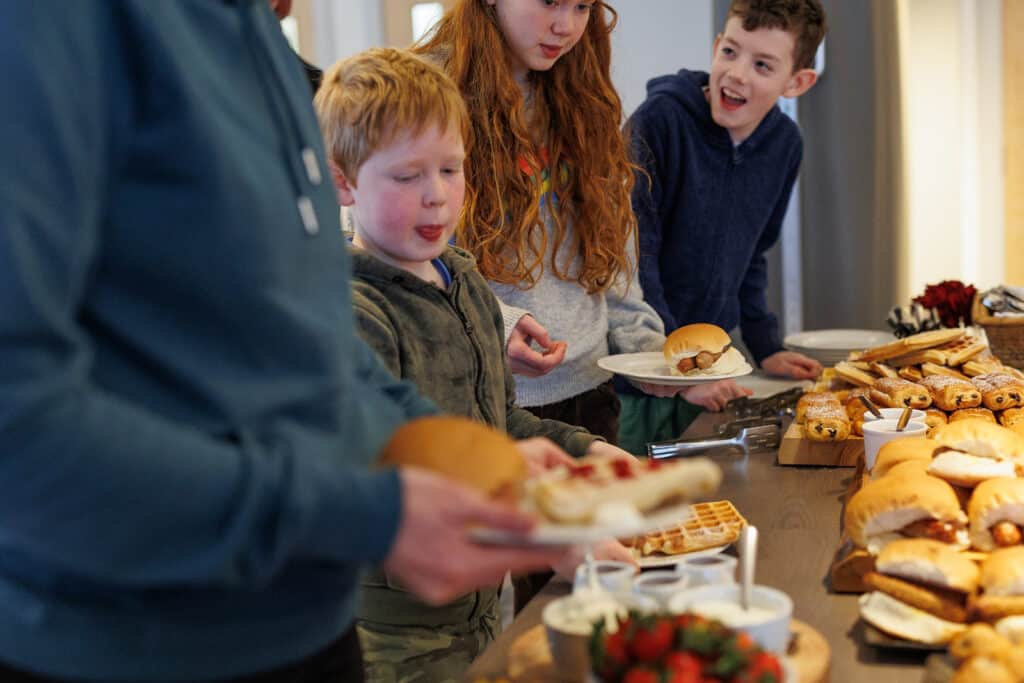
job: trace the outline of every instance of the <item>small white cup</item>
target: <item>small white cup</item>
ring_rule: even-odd
[[[593,564],[597,577],[597,583],[603,588],[613,594],[627,594],[631,592],[633,578],[639,570],[636,566],[628,562],[612,560],[595,560]],[[588,567],[585,562],[577,566],[573,583],[574,591],[589,587]]]
[[[671,570],[643,572],[633,580],[633,591],[638,594],[650,597],[663,606],[667,606],[669,599],[687,587],[689,582],[689,575]]]
[[[723,584],[727,585],[735,583],[735,572],[737,564],[737,558],[730,555],[719,554],[684,558],[676,567],[676,572],[688,576],[688,586],[692,588],[702,586]]]
[[[879,449],[886,443],[898,439],[908,437],[924,437],[929,429],[925,423],[910,421],[902,432],[896,431],[897,419],[876,420],[872,421],[865,421],[863,425],[865,457],[866,468],[870,471],[874,466]]]
[[[669,610],[675,613],[690,612],[721,621],[727,626],[747,634],[764,649],[777,653],[784,653],[790,640],[790,623],[793,607],[792,600],[782,591],[762,585],[752,585],[751,590],[751,611],[743,610],[740,604],[740,585],[710,585],[699,588],[684,591],[673,598],[669,604]]]
[[[898,420],[903,412],[904,408],[879,408],[879,412],[883,415],[881,419],[893,419]],[[914,409],[911,413],[910,421],[924,423],[926,416],[925,410]],[[863,418],[864,422],[875,421],[879,419],[873,415],[870,411],[866,411]]]

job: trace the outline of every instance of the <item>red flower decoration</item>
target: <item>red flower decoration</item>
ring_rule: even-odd
[[[957,327],[962,323],[971,325],[971,309],[973,300],[977,290],[973,285],[965,285],[957,280],[945,280],[936,285],[927,285],[924,294],[912,300],[929,309],[934,309],[944,327]]]

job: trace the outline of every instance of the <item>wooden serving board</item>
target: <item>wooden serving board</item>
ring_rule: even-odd
[[[821,442],[809,440],[803,437],[801,427],[792,421],[783,437],[778,454],[778,464],[783,465],[808,465],[842,467],[855,467],[864,456],[863,437],[853,436],[843,441],[829,442]]]
[[[560,675],[552,659],[543,625],[537,625],[527,631],[514,641],[509,650],[509,678],[516,683],[578,683]],[[797,619],[792,619],[790,628],[793,635],[792,644],[786,655],[798,672],[800,683],[827,683],[832,650],[823,635],[811,626]]]

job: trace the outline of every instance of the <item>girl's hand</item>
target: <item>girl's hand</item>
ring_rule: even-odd
[[[565,342],[560,341],[554,342],[550,340],[546,329],[531,316],[525,314],[518,322],[510,334],[506,349],[510,367],[513,373],[530,377],[539,377],[548,373],[563,361],[567,346]],[[533,340],[545,350],[540,354],[530,346]]]
[[[754,391],[739,386],[732,380],[721,380],[716,382],[686,387],[683,396],[689,403],[700,406],[711,412],[717,412],[722,411],[728,401],[735,398],[752,395]]]
[[[789,351],[780,351],[765,358],[761,362],[761,367],[767,372],[772,375],[790,377],[796,379],[813,379],[822,373],[822,366],[818,361],[801,354]]]

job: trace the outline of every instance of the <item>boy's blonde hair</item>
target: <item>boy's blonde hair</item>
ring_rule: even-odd
[[[361,165],[377,150],[389,144],[399,135],[408,132],[418,135],[430,126],[437,125],[443,130],[453,123],[457,125],[462,135],[464,146],[469,147],[470,124],[466,106],[456,85],[440,68],[407,51],[391,48],[373,48],[337,63],[328,70],[314,99],[314,104],[330,159],[353,186]]]

